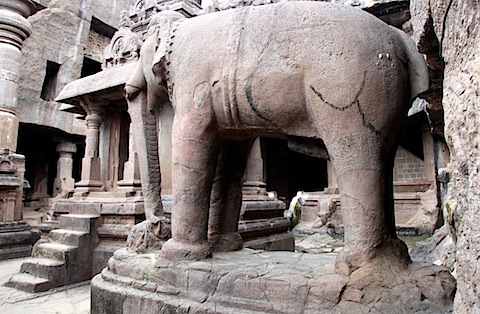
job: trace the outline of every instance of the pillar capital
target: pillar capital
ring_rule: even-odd
[[[26,18],[36,12],[36,6],[31,0],[0,0],[0,43],[5,43],[10,44],[20,49],[21,49],[24,40],[30,36],[32,29],[30,22]]]
[[[108,101],[100,98],[95,98],[88,96],[83,96],[80,101],[80,105],[84,110],[87,114],[87,120],[89,116],[95,116],[102,117],[104,116],[105,108],[106,104],[107,106]],[[95,118],[90,118],[93,119]]]
[[[77,147],[75,143],[67,142],[62,142],[57,145],[56,150],[57,153],[64,153],[62,152],[73,154],[77,152]]]

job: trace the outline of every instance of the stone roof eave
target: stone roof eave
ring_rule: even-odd
[[[69,83],[64,87],[54,101],[63,103],[60,110],[78,113],[79,108],[83,112],[79,105],[81,98],[86,96],[97,97],[109,100],[117,100],[123,97],[123,88],[125,84],[131,76],[135,69],[137,62],[132,62],[123,65],[104,69],[102,71],[92,75],[78,79]]]

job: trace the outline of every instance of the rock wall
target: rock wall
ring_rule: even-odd
[[[456,206],[447,202],[445,210],[456,236],[457,252],[457,290],[455,304],[455,313],[480,313],[480,265],[477,260],[480,255],[480,226],[478,222],[480,205],[480,153],[479,146],[480,117],[479,113],[480,105],[480,32],[478,25],[480,18],[480,3],[475,0],[412,0],[411,4],[413,24],[415,35],[421,46],[429,46],[427,38],[434,32],[439,43],[439,51],[445,63],[443,85],[443,104],[445,124],[445,135],[451,154],[451,185],[456,195]]]
[[[93,17],[112,27],[117,28],[120,23],[121,11],[129,8],[132,1],[126,0],[105,1],[99,0],[51,0],[49,1],[38,1],[39,4],[46,7],[28,19],[32,25],[33,33],[24,44],[21,74],[19,85],[19,96],[17,114],[21,122],[47,126],[57,128],[69,133],[82,135],[87,131],[84,122],[76,119],[73,114],[59,111],[61,104],[50,100],[41,99],[42,87],[46,76],[47,60],[60,65],[56,86],[56,95],[68,83],[76,79],[80,78],[86,46],[88,41],[92,18]]]

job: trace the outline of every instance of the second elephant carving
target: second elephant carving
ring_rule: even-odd
[[[406,113],[413,99],[428,89],[428,72],[424,59],[408,36],[371,15],[355,8],[321,2],[289,2],[217,12],[187,19],[174,12],[164,11],[153,17],[150,27],[151,36],[142,48],[137,72],[127,84],[126,91],[134,128],[134,137],[142,169],[142,182],[151,215],[159,208],[159,178],[152,169],[158,166],[158,157],[151,152],[156,149],[156,133],[149,130],[150,111],[165,102],[171,102],[175,113],[172,134],[173,155],[172,176],[172,238],[163,244],[161,255],[166,258],[207,258],[216,250],[236,250],[243,246],[237,227],[242,195],[240,182],[252,142],[258,136],[283,138],[290,141],[327,149],[338,180],[345,227],[345,248],[337,259],[337,272],[348,273],[374,260],[404,268],[410,261],[405,244],[395,236],[391,173],[399,135],[406,118]]]

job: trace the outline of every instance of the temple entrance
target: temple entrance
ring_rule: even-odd
[[[276,191],[280,198],[288,201],[296,195],[298,191],[312,192],[317,191],[322,191],[327,185],[327,161],[323,159],[312,157],[295,152],[289,149],[285,140],[268,138],[262,138],[262,144],[264,152],[267,189],[270,191]]]

